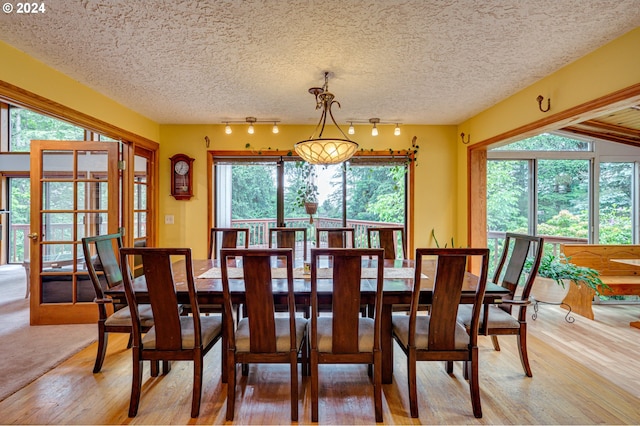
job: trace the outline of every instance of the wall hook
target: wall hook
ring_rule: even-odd
[[[205,140],[206,148],[209,148],[210,144],[210,140],[208,136],[205,136],[204,139]]]
[[[543,109],[542,104],[543,99],[544,101],[544,97],[541,95],[540,95],[536,98],[539,105],[539,108],[541,112],[546,112],[550,110],[550,98],[547,98],[547,108],[545,109]]]
[[[465,134],[463,131],[460,135],[462,143],[464,144],[468,144],[470,141],[470,135],[471,134],[467,135],[467,139],[465,143]]]

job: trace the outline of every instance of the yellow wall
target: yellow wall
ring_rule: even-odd
[[[48,99],[146,138],[157,142],[159,138],[159,128],[157,123],[97,92],[5,43],[0,41],[0,57],[2,61],[0,68],[0,80],[34,93]]]
[[[640,83],[640,27],[572,63],[466,121],[458,126],[457,134],[464,132],[471,135],[471,145],[505,133],[543,119],[553,119],[553,115]],[[466,241],[467,229],[467,179],[460,179],[457,191],[457,234]],[[466,174],[467,166],[467,145],[463,145],[458,135],[457,149],[458,153],[458,169],[461,174]],[[538,95],[544,96],[543,108],[546,108],[547,99],[551,98],[551,110],[546,113],[540,111],[536,99]],[[582,116],[582,120],[589,118]]]
[[[279,134],[275,135],[271,132],[271,125],[256,125],[255,135],[246,134],[246,125],[233,125],[234,132],[230,135],[224,134],[224,125],[162,125],[160,129],[160,224],[159,243],[163,246],[188,246],[193,249],[195,257],[207,256],[207,150],[204,137],[208,136],[211,142],[209,150],[244,150],[248,142],[253,150],[292,150],[295,142],[308,138],[315,126],[293,126],[281,125]],[[451,236],[456,208],[454,195],[457,182],[455,149],[451,142],[455,137],[456,126],[402,126],[402,136],[393,136],[393,125],[381,125],[379,137],[370,136],[370,126],[356,126],[356,133],[352,138],[357,141],[362,149],[369,150],[408,149],[411,145],[411,139],[415,136],[420,147],[416,172],[415,240],[418,245],[429,244],[432,227],[445,239]],[[194,163],[194,197],[188,201],[177,201],[170,196],[170,157],[177,153],[184,153],[196,159]],[[174,215],[174,225],[168,225],[164,223],[165,215]]]

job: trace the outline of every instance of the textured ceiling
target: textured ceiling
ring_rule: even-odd
[[[640,2],[636,0],[250,0],[205,1],[183,0],[45,0],[46,13],[34,15],[0,13],[0,39],[128,107],[160,123],[217,123],[227,120],[243,120],[245,116],[280,120],[285,124],[318,122],[319,114],[308,88],[323,85],[323,71],[331,71],[329,87],[343,107],[333,112],[339,122],[376,117],[389,121],[417,124],[457,124],[640,25]]]

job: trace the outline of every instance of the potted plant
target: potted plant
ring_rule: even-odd
[[[303,169],[304,179],[302,185],[299,186],[296,191],[296,196],[294,204],[299,207],[304,207],[307,214],[310,214],[310,223],[313,223],[313,214],[317,213],[318,203],[318,189],[316,181],[317,173],[314,165],[305,162],[303,163],[298,163]]]
[[[599,295],[601,288],[608,288],[599,277],[599,272],[591,268],[576,265],[570,262],[570,258],[566,258],[562,253],[558,258],[551,253],[547,253],[542,258],[538,269],[538,273],[532,291],[532,295],[535,300],[551,303],[561,303],[569,290],[569,282],[573,282],[576,285],[585,285]],[[533,264],[529,260],[525,265],[525,271],[529,273]]]

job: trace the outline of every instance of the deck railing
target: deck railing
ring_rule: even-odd
[[[277,227],[277,222],[275,218],[262,218],[260,219],[238,219],[230,221],[232,227],[249,228],[249,247],[264,247],[268,246],[268,228]],[[314,218],[314,223],[310,225],[308,216],[301,218],[291,218],[285,219],[285,227],[308,227],[309,229],[307,237],[308,241],[315,242],[315,227],[325,228],[334,227],[342,227],[342,220],[335,218],[323,218],[325,217]],[[367,247],[367,228],[371,227],[386,226],[402,226],[402,224],[385,222],[354,220],[347,220],[347,227],[354,227],[354,234],[356,243],[356,247]]]
[[[268,229],[277,225],[276,218],[262,218],[255,219],[232,220],[232,227],[246,227],[250,229],[250,247],[268,247]],[[11,224],[9,232],[9,250],[10,256],[9,263],[22,263],[26,253],[28,259],[29,241],[27,236],[30,230],[30,224]],[[342,220],[331,218],[314,218],[314,223],[310,225],[308,217],[286,219],[285,223],[287,227],[309,227],[308,241],[315,242],[315,227],[342,227]],[[356,241],[356,247],[367,247],[367,228],[377,226],[399,226],[403,224],[382,222],[355,220],[347,220],[347,227],[353,227]],[[545,235],[545,252],[551,251],[556,257],[559,253],[559,245],[565,243],[587,243],[588,239]],[[496,231],[490,231],[487,237],[494,259],[500,255],[506,232]],[[59,239],[54,236],[63,236],[70,232],[73,227],[69,224],[56,224],[51,226],[54,237],[51,239]]]

